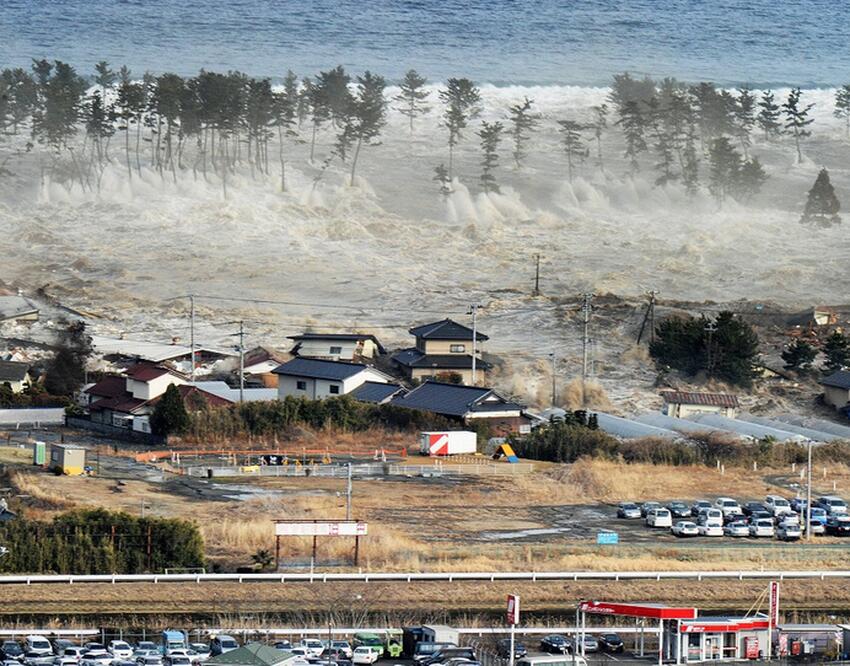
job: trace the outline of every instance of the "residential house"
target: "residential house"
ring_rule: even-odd
[[[362,384],[351,393],[351,397],[362,402],[368,402],[378,404],[386,404],[396,397],[402,395],[407,392],[405,388],[397,384],[368,381]]]
[[[158,401],[170,385],[176,385],[184,401],[190,405],[194,401],[204,400],[210,406],[223,406],[233,402],[189,384],[185,376],[170,368],[147,363],[140,363],[130,367],[122,376],[108,376],[83,391],[88,397],[87,407],[92,422],[145,432],[150,432],[149,417]]]
[[[246,383],[250,384],[259,385],[268,389],[276,389],[278,385],[278,377],[273,371],[288,360],[288,356],[260,346],[246,352],[243,361],[243,373]]]
[[[274,373],[279,376],[278,395],[280,399],[290,396],[318,399],[330,396],[348,394],[367,382],[388,383],[392,382],[391,377],[365,364],[303,358],[297,357],[275,369]]]
[[[192,383],[192,385],[202,390],[222,398],[230,402],[235,403],[240,401],[240,389],[230,387],[225,381],[201,381]],[[243,402],[257,402],[278,400],[278,387],[268,388],[245,387],[241,393],[241,398]]]
[[[662,391],[661,396],[664,401],[663,413],[672,417],[684,418],[696,414],[717,414],[729,418],[735,418],[739,407],[737,396],[729,394],[682,391]]]
[[[820,384],[824,387],[824,400],[827,404],[832,406],[837,410],[841,410],[847,407],[850,402],[850,371],[841,370],[833,373],[821,380]]]
[[[183,364],[186,370],[190,370],[192,347],[178,344],[176,339],[170,343],[160,343],[99,336],[92,336],[92,344],[94,351],[108,360],[133,363],[143,361],[155,364],[168,362],[172,364]],[[199,346],[195,344],[195,360],[196,366],[210,363],[227,358],[237,357],[236,353],[232,351]]]
[[[352,333],[340,334],[318,333],[305,333],[288,337],[296,343],[290,353],[294,356],[327,360],[355,362],[369,361],[385,353],[384,348],[374,335]]]
[[[473,330],[448,318],[440,321],[412,328],[408,331],[416,338],[415,347],[400,351],[393,355],[392,359],[410,380],[435,379],[457,374],[464,385],[474,385],[483,380],[485,374],[492,366],[481,358],[481,344],[490,338],[477,331],[475,337],[476,373],[474,378],[472,372]]]
[[[530,432],[532,419],[524,413],[524,407],[503,397],[491,388],[467,386],[427,380],[422,384],[406,394],[393,398],[389,404],[400,407],[428,411],[459,422],[468,427],[482,422],[489,426],[493,436]]]
[[[31,377],[29,373],[30,367],[27,363],[11,361],[0,361],[0,385],[8,383],[13,393],[21,393],[32,381]]]

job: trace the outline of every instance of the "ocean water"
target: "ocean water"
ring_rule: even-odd
[[[371,69],[395,81],[412,66],[434,81],[460,75],[496,85],[605,85],[614,73],[627,71],[692,80],[709,80],[725,85],[829,87],[850,80],[850,3],[839,0],[234,0],[0,0],[0,65],[28,65],[32,57],[60,58],[88,73],[99,59],[130,66],[134,71],[194,73],[201,68],[221,70],[236,69],[258,76],[280,77],[290,68],[302,76],[341,63],[355,71]]]

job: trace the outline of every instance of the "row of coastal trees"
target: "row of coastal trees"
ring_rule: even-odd
[[[402,114],[413,134],[420,118],[436,108],[446,141],[446,161],[434,168],[434,179],[446,194],[452,190],[458,147],[474,134],[481,148],[479,183],[484,191],[499,191],[499,173],[507,156],[515,168],[522,168],[529,156],[532,137],[546,122],[559,132],[564,174],[570,180],[592,154],[596,168],[605,169],[609,133],[618,131],[631,172],[651,171],[656,184],[678,183],[691,195],[705,186],[720,203],[727,198],[746,199],[759,191],[767,176],[752,148],[760,136],[766,143],[789,137],[802,160],[802,143],[810,133],[812,103],[806,102],[799,87],[781,101],[769,90],[757,94],[745,88],[732,92],[704,82],[691,86],[675,80],[634,79],[629,74],[615,75],[607,102],[593,107],[583,116],[564,114],[551,120],[542,116],[535,101],[527,96],[506,108],[501,119],[480,120],[484,109],[480,88],[468,78],[451,78],[435,91],[418,71],[410,70],[391,97],[384,77],[368,71],[354,77],[341,66],[302,78],[288,71],[279,85],[238,72],[202,71],[195,75],[136,73],[101,62],[86,76],[63,61],[34,60],[31,67],[0,70],[0,136],[28,132],[31,139],[0,158],[0,172],[8,173],[14,156],[38,146],[45,151],[44,170],[63,181],[90,190],[99,190],[106,165],[122,164],[131,180],[147,167],[175,180],[185,171],[197,178],[218,177],[226,196],[228,178],[245,165],[255,177],[279,178],[280,190],[287,190],[286,168],[303,145],[319,180],[333,162],[344,165],[353,184],[364,149],[381,141],[389,112]],[[838,90],[834,111],[850,125],[850,85]],[[332,142],[332,151],[316,164],[317,137]]]

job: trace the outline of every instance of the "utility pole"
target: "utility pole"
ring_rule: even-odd
[[[480,305],[476,304],[472,304],[468,313],[472,315],[472,385],[476,385],[477,381],[477,311]]]
[[[647,292],[649,299],[637,338],[637,344],[640,344],[647,325],[649,323],[649,331],[650,343],[654,342],[654,310],[656,299],[658,293],[656,290]]]
[[[584,383],[587,379],[588,373],[588,355],[590,338],[589,337],[589,324],[592,307],[591,302],[593,297],[593,293],[585,293],[583,297],[582,309],[583,315],[583,331],[582,350],[583,354],[582,371],[582,379]]]
[[[811,507],[812,497],[812,455],[813,443],[811,439],[808,441],[807,462],[807,488],[806,511],[806,535],[807,541],[811,541],[812,539]]]
[[[712,375],[713,360],[712,355],[712,345],[713,335],[717,328],[716,323],[712,322],[708,322],[704,328],[708,335],[707,344],[707,369],[709,377]]]
[[[553,351],[550,355],[552,370],[552,406],[555,407],[556,405],[556,361],[555,354]]]
[[[243,321],[239,320],[239,325],[239,399],[241,404],[244,400],[244,328]]]
[[[352,498],[352,463],[349,462],[347,466],[347,471],[346,514],[346,520],[349,521],[351,520]]]
[[[190,378],[193,383],[195,380],[195,345],[194,334],[195,314],[194,295],[190,294],[189,296],[190,302],[190,358],[191,365],[190,372]]]
[[[540,295],[539,285],[540,273],[540,254],[536,254],[535,257],[536,266],[534,288],[532,294],[535,297]]]

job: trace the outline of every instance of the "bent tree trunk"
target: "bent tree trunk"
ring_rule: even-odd
[[[358,138],[358,139],[352,161],[350,176],[350,186],[353,187],[355,180],[355,172],[358,159],[362,143],[362,138]]]

